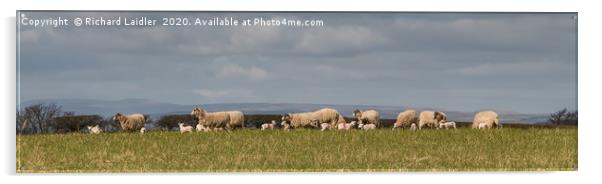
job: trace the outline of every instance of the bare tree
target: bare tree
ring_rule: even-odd
[[[556,125],[576,125],[578,121],[578,112],[577,110],[573,111],[569,111],[565,108],[561,110],[551,114],[549,119],[549,123],[550,122]]]
[[[25,129],[31,128],[33,132],[42,133],[48,132],[53,118],[58,116],[62,114],[61,106],[51,103],[49,104],[40,104],[32,105],[27,107],[23,110],[17,110],[17,126],[19,127],[21,134]]]

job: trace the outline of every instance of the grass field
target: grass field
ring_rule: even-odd
[[[181,134],[177,132],[151,132],[143,135],[134,133],[109,133],[94,135],[76,133],[70,134],[17,135],[17,172],[183,172],[206,171],[210,172],[231,171],[443,171],[558,170],[577,170],[577,128],[572,128],[510,128],[486,130],[473,130],[465,128],[454,130],[428,130],[416,131],[383,129],[372,131],[337,131],[297,130],[289,132],[279,131],[240,130],[228,133],[220,132]]]

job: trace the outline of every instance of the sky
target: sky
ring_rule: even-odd
[[[271,103],[299,103],[401,106],[466,111],[489,109],[528,113],[550,113],[564,108],[577,109],[577,22],[575,13],[328,13],[176,12],[23,12],[29,19],[55,17],[69,18],[82,17],[144,17],[155,18],[180,16],[200,18],[229,17],[241,19],[258,17],[280,19],[323,20],[324,25],[319,27],[275,27],[259,26],[247,27],[165,26],[143,27],[43,27],[21,26],[18,36],[19,101],[43,99],[83,99],[116,100],[130,98],[140,98],[169,103],[185,104],[234,103],[260,102]]]

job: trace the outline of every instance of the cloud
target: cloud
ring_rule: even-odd
[[[268,76],[268,72],[263,69],[260,68],[255,66],[245,67],[242,66],[237,64],[229,64],[224,66],[214,74],[218,78],[235,78],[242,79],[261,80],[266,79]]]
[[[241,89],[197,89],[193,90],[193,93],[208,98],[220,98],[229,97],[233,98],[244,97],[248,97],[252,96],[252,91]]]
[[[556,62],[547,61],[543,61],[521,62],[505,62],[485,63],[458,69],[456,73],[473,76],[476,75],[493,75],[526,74],[541,74],[541,73],[558,71],[562,72],[562,70],[570,70],[560,63]]]
[[[297,48],[303,51],[311,53],[328,53],[340,51],[364,49],[376,46],[385,42],[385,36],[374,31],[376,30],[361,26],[337,26],[335,27],[328,27],[311,31],[306,31],[297,45]]]
[[[108,27],[101,29],[89,27],[52,29],[25,28],[21,30],[20,80],[23,100],[42,98],[84,98],[117,99],[143,96],[154,100],[185,104],[196,102],[208,103],[245,102],[284,102],[395,105],[412,104],[425,107],[441,106],[471,110],[481,108],[477,103],[459,105],[455,102],[488,99],[482,104],[494,104],[498,107],[511,107],[518,111],[547,111],[561,105],[570,107],[576,103],[560,103],[554,99],[576,96],[576,24],[573,13],[484,13],[232,13],[215,13],[173,12],[155,13],[141,12],[129,14],[114,12],[95,13],[77,12],[33,12],[27,16],[38,17],[59,16],[69,18],[88,16],[147,16],[156,18],[166,16],[194,16],[207,18],[224,16],[247,17],[299,17],[324,20],[325,27],[136,27],[128,28]],[[453,89],[468,89],[475,93],[443,93]],[[515,99],[511,94],[524,92],[528,99]],[[528,102],[532,106],[515,106]],[[490,93],[486,90],[494,90],[500,93]],[[543,105],[554,102],[557,106]],[[91,80],[95,87],[88,87]]]

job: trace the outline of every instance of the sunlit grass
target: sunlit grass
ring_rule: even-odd
[[[577,170],[577,128],[532,128],[526,129],[510,128],[486,130],[473,130],[464,128],[455,130],[428,130],[416,131],[383,129],[372,131],[331,131],[321,132],[316,130],[274,131],[244,130],[229,132],[219,132],[180,134],[179,132],[151,132],[143,135],[134,133],[109,133],[96,135],[78,134],[19,135],[17,139],[17,172],[143,172],[216,171],[433,171],[529,170]]]

